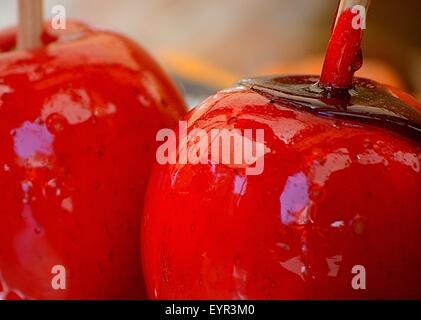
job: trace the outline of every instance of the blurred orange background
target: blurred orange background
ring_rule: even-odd
[[[231,85],[241,78],[272,73],[319,73],[323,62],[323,53],[327,44],[331,24],[337,1],[332,0],[127,0],[45,0],[45,17],[51,17],[51,8],[58,4],[65,6],[68,18],[76,18],[120,31],[134,38],[153,54],[167,70],[188,87],[203,86],[211,92]],[[421,9],[421,0],[394,1],[390,0],[373,0],[370,8],[364,46],[365,64],[359,75],[404,88],[415,94],[421,99],[421,20],[419,16]],[[1,0],[0,5],[0,28],[16,23],[16,0]],[[207,94],[207,90],[197,91]],[[198,102],[193,99],[190,104]]]

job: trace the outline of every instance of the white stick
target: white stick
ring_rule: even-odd
[[[17,46],[19,50],[34,49],[42,45],[41,38],[42,33],[43,29],[43,0],[19,0],[19,23],[17,35]]]

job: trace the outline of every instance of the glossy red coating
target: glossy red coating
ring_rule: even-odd
[[[359,13],[358,11],[353,12],[353,8],[348,8],[341,12],[338,7],[337,20],[333,28],[326,54],[321,76],[320,81],[323,86],[338,88],[351,88],[354,74],[362,67],[362,57],[361,44],[364,30],[361,28],[355,28],[353,24],[357,21]]]
[[[184,103],[174,85],[150,56],[134,42],[111,31],[93,29],[81,23],[69,22],[66,31],[47,30],[44,35],[45,46],[39,50],[6,52],[0,55],[0,298],[50,299],[128,299],[145,297],[140,265],[139,242],[139,228],[147,179],[155,161],[156,133],[161,127],[173,126],[184,111]],[[55,274],[51,274],[54,266],[64,266],[66,273],[66,290],[54,290],[52,284]],[[0,48],[11,49],[10,30],[1,39],[8,40]]]
[[[7,29],[1,30],[0,35],[0,52],[3,52],[8,51],[13,49],[13,48],[16,44],[16,39],[15,30],[14,28],[11,28]]]
[[[208,132],[213,128],[264,129],[264,172],[258,176],[245,175],[244,167],[216,164],[210,161],[206,164],[156,165],[149,184],[142,226],[142,249],[144,273],[149,297],[156,299],[332,299],[421,298],[421,256],[419,247],[421,242],[421,143],[382,128],[353,121],[321,117],[276,103],[250,89],[237,88],[221,92],[208,99],[188,115],[188,132],[198,127]],[[363,276],[358,266],[364,266],[366,290],[355,290],[351,283],[360,284]]]

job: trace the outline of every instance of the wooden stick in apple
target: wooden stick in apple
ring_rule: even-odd
[[[19,50],[33,49],[41,46],[42,42],[41,37],[43,29],[43,0],[19,0],[18,4],[19,8],[19,22],[17,36],[17,46]]]
[[[371,0],[340,0],[330,39],[326,53],[325,59],[319,85],[325,88],[347,89],[352,87],[353,76],[362,66],[362,57],[361,44],[364,31],[366,27],[366,14]]]

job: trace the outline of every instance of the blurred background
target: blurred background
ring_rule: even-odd
[[[219,89],[232,85],[239,79],[250,76],[280,73],[320,73],[323,61],[323,56],[329,36],[333,15],[337,4],[337,0],[59,0],[45,0],[45,17],[51,17],[51,8],[58,4],[65,6],[68,18],[75,18],[122,32],[135,39],[158,59],[161,64],[169,71],[188,95],[190,105],[194,105],[205,96]],[[370,8],[364,46],[365,64],[359,75],[409,90],[421,100],[421,0],[373,0]],[[0,5],[0,28],[16,24],[16,0],[1,0]]]

